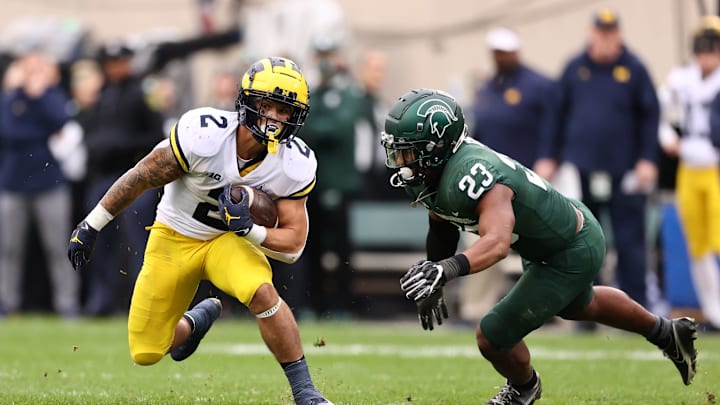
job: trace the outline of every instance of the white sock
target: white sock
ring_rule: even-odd
[[[696,293],[704,315],[711,324],[716,327],[720,327],[720,271],[715,256],[711,254],[698,259],[691,261],[691,273]]]

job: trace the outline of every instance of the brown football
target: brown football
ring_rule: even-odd
[[[251,217],[256,224],[267,227],[273,228],[277,226],[278,222],[278,214],[276,204],[269,195],[262,190],[245,185],[235,185],[231,187],[230,195],[232,203],[238,203],[242,199],[240,190],[243,188],[247,189],[250,200],[249,204]]]

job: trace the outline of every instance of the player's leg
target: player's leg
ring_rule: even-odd
[[[283,303],[275,288],[269,284],[263,284],[256,292],[249,306],[250,311],[256,315],[260,332],[266,344],[282,367],[289,382],[296,404],[330,404],[313,384],[303,352],[297,324],[289,307]]]
[[[131,301],[128,323],[129,345],[132,358],[138,365],[150,365],[159,361],[172,347],[181,343],[188,335],[175,337],[178,324],[187,322],[181,320],[193,297],[202,275],[204,252],[208,243],[181,236],[166,226],[156,222],[151,231],[145,253],[145,259],[134,289]]]
[[[557,314],[566,319],[597,322],[620,329],[640,334],[659,347],[667,357],[672,358],[686,385],[690,383],[695,373],[696,352],[694,347],[695,331],[695,324],[693,320],[686,318],[671,320],[652,314],[622,291],[611,287],[598,286],[591,288],[581,289],[579,294]],[[592,269],[598,268],[602,262],[599,246],[604,250],[604,241],[599,223],[591,216],[586,208],[579,207],[585,214],[585,224],[573,247],[565,252],[566,261],[572,265],[565,266],[565,271],[577,271],[579,265]]]
[[[584,224],[573,245],[569,248],[548,257],[542,262],[523,261],[524,272],[510,292],[482,319],[477,332],[477,342],[483,356],[491,361],[496,370],[507,378],[507,384],[490,403],[519,403],[530,404],[541,395],[541,384],[538,376],[531,366],[529,351],[522,339],[534,330],[541,326],[573,302],[580,302],[584,308],[592,297],[592,283],[600,269],[605,254],[605,242],[598,223],[586,208],[579,204],[586,215]]]
[[[531,297],[526,294],[533,289],[527,270],[507,295],[486,314],[481,321],[476,331],[476,342],[481,353],[493,366],[497,372],[506,378],[506,383],[495,397],[488,404],[512,404],[516,403],[531,404],[536,400],[540,398],[542,390],[539,376],[532,366],[529,350],[522,339],[532,331],[538,328],[553,316],[554,312],[542,306],[538,296]],[[537,313],[527,310],[533,307],[538,309]]]
[[[232,234],[217,238],[207,260],[206,273],[209,280],[218,288],[235,297],[245,305],[256,315],[261,335],[267,346],[281,365],[290,384],[295,401],[299,404],[330,404],[315,387],[311,379],[303,351],[297,325],[291,310],[282,300],[272,284],[272,272],[267,259],[260,250],[249,242]]]
[[[655,324],[656,316],[648,311],[624,292],[616,288],[604,286],[594,286],[591,301],[577,313],[569,308],[559,314],[565,319],[598,322],[615,328],[637,333],[645,336],[649,334]],[[568,308],[576,307],[573,302]]]
[[[507,381],[500,391],[489,403],[517,403],[530,404],[540,397],[542,388],[539,376],[532,366],[530,354],[523,338],[549,320],[577,295],[578,285],[590,286],[595,275],[589,272],[582,272],[566,274],[548,265],[524,261],[524,273],[508,294],[483,317],[476,332],[477,344],[482,354]]]
[[[611,287],[595,286],[593,299],[582,311],[572,314],[562,314],[565,319],[594,321],[620,329],[640,334],[663,351],[666,357],[670,358],[678,369],[685,385],[689,385],[692,381],[696,372],[696,366],[697,352],[694,345],[696,337],[696,324],[692,318],[678,318],[672,320],[652,314],[622,291]]]

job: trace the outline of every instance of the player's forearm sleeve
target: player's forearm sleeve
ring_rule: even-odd
[[[429,228],[426,240],[427,259],[431,261],[438,261],[453,256],[456,252],[457,247],[460,235],[458,228],[449,222],[442,220],[435,220],[429,217]]]

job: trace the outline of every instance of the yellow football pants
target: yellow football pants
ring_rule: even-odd
[[[720,175],[717,167],[705,168],[693,168],[680,163],[678,170],[676,188],[678,211],[687,243],[690,259],[697,259],[712,253],[720,253]]]
[[[235,297],[247,306],[260,286],[264,284],[272,284],[272,271],[266,256],[252,243],[229,232],[211,240],[203,241],[181,235],[164,224],[155,222],[151,228],[143,265],[135,286],[130,307],[128,323],[129,346],[132,359],[139,365],[149,365],[157,362],[170,350],[176,325],[190,304],[201,280],[208,280],[221,290]]]

